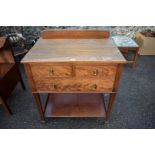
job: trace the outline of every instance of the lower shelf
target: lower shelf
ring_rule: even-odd
[[[69,94],[65,93],[61,94],[56,93],[58,94],[49,94],[49,95],[45,109],[45,117],[105,117],[106,113],[105,111],[105,107],[104,100],[102,94]]]

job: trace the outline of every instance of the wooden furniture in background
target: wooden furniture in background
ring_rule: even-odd
[[[20,62],[21,60],[25,55],[28,51],[28,47],[29,48],[27,44],[26,45],[26,40],[23,36],[23,27],[21,26],[15,27],[17,26],[8,26],[10,27],[5,27],[5,36],[7,36],[9,40],[12,47],[13,54],[16,62]]]
[[[133,52],[134,54],[133,58],[131,59],[133,60],[127,60],[129,64],[130,62],[134,68],[135,63],[136,64],[139,51],[139,47],[137,43],[132,39],[126,36],[115,36],[111,38],[113,39],[113,40],[116,45],[123,54],[128,54],[129,52]]]
[[[42,38],[40,38],[34,46],[24,58],[22,61],[24,64],[29,84],[36,102],[37,107],[40,114],[41,120],[44,121],[45,117],[64,117],[68,116],[73,117],[106,117],[106,120],[108,120],[117,92],[123,66],[127,62],[122,55],[109,37],[109,32],[105,31],[85,30],[51,30],[45,31],[41,34]],[[41,102],[40,95],[42,93],[48,93],[47,101],[44,108]],[[105,104],[104,97],[104,93],[109,93],[110,95],[108,105]]]
[[[2,105],[7,113],[11,115],[12,115],[12,111],[6,101],[2,99],[1,95],[0,97],[0,105]]]
[[[10,114],[12,114],[11,110],[8,105],[6,101],[9,96],[13,90],[16,86],[18,82],[20,82],[24,90],[25,88],[25,87],[20,74],[19,69],[15,61],[12,51],[11,46],[9,42],[8,38],[4,37],[0,37],[0,104],[2,104],[6,111]]]
[[[155,37],[151,36],[153,37],[150,36],[150,37],[144,35],[144,34],[137,32],[136,35],[136,41],[139,45],[140,46],[140,50],[139,54],[142,55],[155,55]]]

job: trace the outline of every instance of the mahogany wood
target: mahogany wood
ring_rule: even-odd
[[[75,68],[77,69],[75,71],[76,77],[91,77],[98,78],[96,77],[104,79],[106,78],[107,79],[115,76],[116,72],[116,66],[115,64],[111,65],[106,65],[102,64],[101,66],[96,66],[95,64],[93,65],[87,65],[87,66],[83,64],[79,65],[78,64]]]
[[[105,117],[105,112],[103,99],[101,95],[101,94],[79,94],[73,93],[75,94],[69,93],[71,94],[50,94],[50,95],[46,109],[45,114],[46,117],[81,117]]]
[[[92,39],[92,38],[96,39],[94,38],[98,39],[109,38],[109,31],[97,30],[46,30],[41,33],[41,37],[44,39],[63,39],[61,38],[66,39]]]
[[[35,82],[37,91],[48,92],[48,91],[53,92],[57,91],[58,92],[92,92],[108,92],[112,91],[113,88],[114,78],[108,79],[109,78],[102,80],[104,79],[93,79],[95,78],[89,79],[83,78],[75,79],[77,78],[67,79],[48,79],[44,78],[46,79],[38,80]]]
[[[4,101],[0,95],[0,103],[4,108],[6,112],[10,115],[12,115],[12,111],[5,100]]]
[[[43,123],[45,119],[44,118],[44,114],[42,105],[41,100],[39,94],[37,94],[33,93],[33,95],[36,101],[37,108],[40,114],[40,118]]]
[[[37,65],[31,65],[31,68],[34,78],[44,78],[59,77],[71,77],[72,75],[72,66],[70,65],[71,66],[67,65],[53,65],[50,63],[46,65],[44,64],[40,64],[39,66]]]
[[[35,45],[31,49],[21,62],[26,63],[52,63],[56,63],[60,66],[60,63],[88,63],[115,63],[113,64],[120,63],[126,63],[126,62],[123,56],[115,45],[113,44],[112,39],[108,38],[109,39],[44,39],[40,38]]]
[[[41,36],[42,36],[22,61],[24,63],[28,79],[30,86],[35,98],[38,109],[40,114],[41,120],[44,120],[44,116],[52,117],[59,116],[97,117],[104,116],[108,119],[109,117],[118,87],[121,75],[122,68],[126,61],[120,52],[110,39],[100,31],[71,31],[68,30],[66,31],[51,30],[42,32]],[[43,110],[40,98],[38,93],[49,93],[48,98],[46,104],[45,110]],[[102,92],[111,94],[107,109],[104,103],[104,99],[101,94]]]
[[[27,76],[29,84],[30,87],[32,91],[36,91],[36,87],[35,84],[32,73],[31,68],[29,64],[26,64],[24,65]]]
[[[137,60],[139,53],[139,49],[141,48],[137,47],[131,47],[133,48],[129,47],[119,47],[120,51],[124,54],[128,54],[130,52],[128,51],[133,51],[134,56],[133,57],[132,59],[127,61],[127,63],[132,64],[132,67],[135,67],[136,65]]]
[[[115,80],[113,88],[113,92],[117,92],[119,84],[119,83],[121,76],[123,68],[123,65],[121,64],[119,64],[117,68],[117,72],[115,78]],[[109,98],[107,110],[106,120],[107,122],[110,116],[111,110],[112,112],[112,107],[114,103],[116,97],[116,93],[111,93]]]
[[[16,86],[17,84],[20,80],[20,76],[18,75],[17,66],[15,65],[4,75],[6,76],[2,76],[4,77],[0,79],[0,96],[5,100],[7,99]]]
[[[6,63],[1,63],[0,66],[0,79],[2,79],[11,69],[14,65],[13,63],[8,63],[10,64]]]
[[[6,37],[0,37],[0,96],[1,100],[0,101],[5,109],[9,114],[12,114],[11,110],[8,105],[6,101],[9,96],[16,86],[18,82],[20,82],[24,90],[25,88],[25,87],[20,74],[19,69],[15,61],[12,51],[9,41]]]

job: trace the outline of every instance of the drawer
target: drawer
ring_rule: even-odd
[[[36,87],[37,91],[47,91],[64,92],[72,92],[76,91],[83,92],[93,92],[91,91],[97,92],[97,91],[101,92],[108,91],[112,91],[114,80],[108,79],[104,80],[100,79],[67,79],[59,79],[61,80],[53,79],[54,80],[50,79],[46,80],[42,79],[35,82],[36,83]]]
[[[72,76],[72,66],[68,65],[49,65],[51,64],[47,65],[49,64],[42,65],[38,64],[40,65],[31,65],[31,68],[34,79],[43,78],[59,77],[68,77]]]
[[[113,77],[112,78],[115,76],[116,72],[116,65],[112,65],[98,66],[84,66],[80,65],[82,66],[76,66],[76,77],[100,77],[104,78],[103,77],[109,78]]]

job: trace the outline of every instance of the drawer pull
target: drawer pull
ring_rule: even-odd
[[[53,89],[57,89],[58,88],[56,84],[54,84],[52,85]]]
[[[95,77],[98,73],[98,70],[93,70],[93,74]]]
[[[94,89],[97,89],[97,85],[95,83],[93,86]]]
[[[49,71],[51,75],[54,75],[54,70],[52,69]]]

